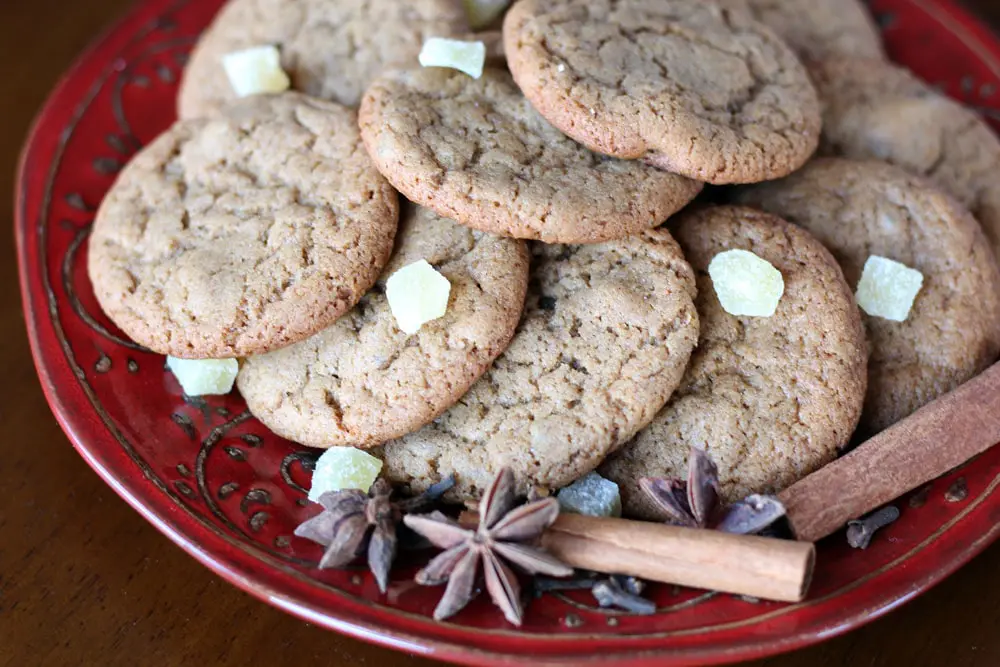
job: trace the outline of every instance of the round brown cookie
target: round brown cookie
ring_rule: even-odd
[[[247,359],[240,371],[237,384],[252,414],[279,435],[313,447],[349,446],[370,447],[404,435],[425,425],[458,400],[508,345],[521,315],[527,286],[529,257],[525,243],[468,229],[415,206],[400,226],[396,251],[376,286],[353,309],[328,328],[306,340],[272,353]],[[425,324],[416,334],[406,335],[397,326],[384,293],[385,281],[397,270],[420,260],[426,260],[451,281],[451,292],[446,316]]]
[[[861,0],[715,0],[722,6],[749,11],[754,18],[771,29],[791,46],[803,60],[808,61],[832,57],[853,57],[884,58],[884,53],[878,28]]]
[[[477,497],[502,467],[511,466],[522,489],[535,485],[558,489],[590,471],[652,419],[678,384],[697,339],[698,320],[693,303],[694,275],[668,231],[657,230],[600,245],[566,246],[535,244],[525,315],[510,346],[459,403],[423,429],[387,445],[382,451],[389,480],[420,490],[452,473],[457,477],[456,500]]]
[[[227,358],[263,353],[303,339],[326,327],[355,304],[375,281],[391,252],[398,216],[397,194],[373,166],[361,145],[353,110],[293,93],[240,100],[213,120],[180,121],[135,157],[119,177],[98,211],[89,245],[89,273],[98,300],[105,313],[132,339],[159,353],[188,358]]]
[[[353,107],[357,106],[366,87],[388,65],[415,63],[425,40],[430,37],[454,37],[470,32],[461,0],[258,0],[230,0],[198,43],[185,70],[179,96],[179,114],[182,119],[212,115],[235,96],[222,64],[222,57],[229,53],[257,46],[274,45],[280,49],[282,66],[291,78],[293,89]]]
[[[704,448],[718,465],[722,498],[733,502],[753,493],[774,493],[831,461],[851,437],[861,413],[867,380],[867,349],[860,315],[841,271],[831,254],[809,233],[771,215],[746,208],[725,206],[697,209],[681,216],[671,228],[697,275],[698,296],[696,304],[701,323],[699,342],[679,388],[651,425],[600,467],[601,473],[619,484],[626,514],[647,519],[664,519],[637,485],[642,476],[685,479],[689,447]],[[773,317],[739,317],[728,314],[721,306],[706,268],[717,253],[733,249],[749,250],[772,264],[782,273],[786,289]]]
[[[367,91],[360,110],[361,132],[370,155],[383,173],[407,198],[471,227],[506,236],[564,243],[592,243],[628,236],[658,225],[694,198],[701,189],[701,184],[638,162],[618,160],[593,153],[560,133],[534,111],[506,72],[488,68],[478,81],[456,70],[438,68],[388,72]]]
[[[506,15],[504,26],[505,53],[514,78],[537,110],[558,128],[595,151],[628,159],[642,158],[661,168],[712,184],[747,183],[781,177],[800,167],[816,149],[821,120],[816,95],[805,70],[791,49],[769,29],[751,19],[747,12],[725,9],[704,0],[519,0]]]
[[[925,181],[888,164],[827,158],[813,161],[801,171],[781,181],[745,189],[738,198],[744,203],[756,205],[806,228],[828,247],[841,265],[849,285],[855,289],[867,258],[876,255],[893,259],[921,272],[925,279],[906,322],[899,322],[863,315],[871,347],[868,390],[861,425],[864,432],[879,431],[914,412],[918,408],[963,383],[994,362],[1000,350],[1000,275],[995,257],[975,220],[957,202]]]
[[[841,58],[813,64],[812,73],[821,97],[824,120],[822,152],[860,159],[875,158],[890,162],[920,176],[925,176],[972,211],[982,226],[996,254],[1000,257],[1000,142],[987,124],[973,111],[935,91],[907,70],[883,61]]]

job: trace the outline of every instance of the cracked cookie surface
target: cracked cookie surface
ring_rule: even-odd
[[[423,209],[412,206],[399,227],[396,251],[375,287],[357,305],[328,328],[306,340],[272,353],[247,359],[241,369],[237,384],[252,414],[279,435],[313,447],[349,446],[370,447],[419,429],[455,403],[508,345],[520,318],[527,286],[529,258],[525,242],[497,237],[463,227]],[[425,324],[415,335],[404,334],[396,325],[384,293],[385,282],[396,270],[424,258],[452,283],[446,316]]]
[[[810,68],[820,94],[824,120],[821,152],[859,159],[873,158],[890,162],[910,172],[927,178],[971,210],[980,223],[996,254],[1000,258],[1000,140],[977,113],[939,93],[908,71],[890,63],[866,59],[841,58],[813,64]]]
[[[693,305],[694,275],[668,231],[652,230],[620,241],[584,246],[532,245],[533,257],[525,313],[509,348],[458,403],[425,428],[386,445],[380,452],[385,461],[384,472],[390,480],[420,490],[452,473],[457,477],[454,499],[470,499],[480,494],[503,466],[511,466],[522,491],[535,484],[554,489],[564,486],[595,468],[603,459],[648,423],[676,388],[698,337],[698,318]]]
[[[878,28],[861,0],[716,0],[723,6],[749,11],[754,18],[770,28],[789,44],[805,62],[827,58],[848,57],[884,58],[884,53]]]
[[[97,212],[89,247],[88,271],[102,310],[132,339],[158,353],[188,358],[229,358],[261,353],[301,340],[326,327],[356,303],[379,275],[391,252],[398,216],[397,194],[371,163],[361,143],[353,110],[293,93],[256,97],[237,102],[216,119],[178,122],[136,156],[122,172]]]
[[[821,240],[839,262],[850,286],[855,289],[868,256],[879,255],[902,263],[923,273],[924,282],[906,322],[895,322],[862,314],[870,343],[869,384],[861,426],[863,433],[880,431],[981,372],[996,360],[1000,349],[1000,272],[989,244],[973,217],[951,197],[933,187],[929,182],[885,163],[826,158],[815,160],[799,172],[783,180],[747,188],[738,196],[741,202],[761,207],[805,228]]]
[[[852,435],[861,413],[867,378],[867,349],[861,318],[841,271],[831,254],[810,234],[771,215],[746,208],[725,206],[699,209],[681,215],[671,228],[697,275],[698,293],[696,304],[701,323],[699,343],[678,390],[651,424],[600,467],[600,473],[618,483],[627,515],[660,521],[665,518],[639,488],[638,481],[644,476],[686,479],[689,446],[706,449],[718,466],[722,498],[731,502],[753,493],[776,492],[833,460]],[[728,314],[721,306],[706,268],[717,253],[733,249],[749,250],[781,270],[786,289],[773,317],[739,317]]]
[[[461,0],[231,0],[223,9],[197,45],[186,68],[179,96],[179,116],[184,119],[212,115],[235,96],[222,65],[222,57],[228,53],[257,46],[274,45],[280,49],[282,66],[292,79],[292,89],[356,108],[366,87],[387,65],[415,63],[425,40],[430,37],[458,37],[470,32]]]
[[[624,161],[597,154],[566,137],[535,112],[506,72],[488,68],[478,81],[448,68],[426,68],[385,73],[367,92],[360,111],[361,132],[368,151],[384,175],[409,199],[469,226],[497,234],[556,243],[589,243],[621,238],[658,225],[698,195],[703,185],[635,161]]]
[[[519,86],[538,111],[562,131],[595,151],[628,159],[643,159],[660,168],[713,184],[755,182],[784,176],[802,165],[816,148],[820,127],[819,103],[806,71],[790,48],[769,29],[750,18],[748,13],[697,0],[520,0],[507,14],[504,24],[505,50],[509,66]]]

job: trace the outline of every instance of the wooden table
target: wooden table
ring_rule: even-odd
[[[368,665],[415,667],[436,663],[374,647],[309,625],[262,604],[220,580],[163,537],[105,486],[72,449],[52,416],[38,384],[26,340],[17,283],[12,233],[0,234],[3,253],[0,268],[0,430],[4,440],[0,465],[0,665],[17,667],[37,665],[286,665]],[[936,666],[993,667],[1000,664],[1000,545],[996,545],[941,586],[899,611],[859,631],[798,653],[756,663],[757,667]],[[0,194],[5,228],[11,230],[11,193],[16,157],[31,119],[57,78],[94,36],[129,4],[129,0],[2,0],[0,8],[0,50],[4,81],[0,104]],[[996,25],[1000,25],[1000,2],[981,0],[973,3]]]

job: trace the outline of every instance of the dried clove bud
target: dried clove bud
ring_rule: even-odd
[[[643,615],[650,615],[656,613],[656,605],[651,601],[629,592],[623,589],[614,578],[601,581],[594,585],[592,593],[600,606],[605,608],[612,607]]]
[[[848,522],[847,539],[850,546],[857,549],[866,549],[877,531],[889,525],[898,519],[900,515],[900,511],[897,507],[890,505],[878,510],[861,519]]]
[[[646,586],[645,582],[638,578],[626,575],[613,575],[612,578],[617,585],[627,592],[633,595],[641,596]]]
[[[953,503],[964,501],[968,496],[968,486],[964,477],[959,477],[948,489],[945,494],[946,502]]]
[[[575,576],[571,578],[557,578],[541,576],[536,575],[533,580],[533,591],[537,597],[547,592],[569,591],[578,590],[591,590],[599,580],[595,576],[591,575]]]

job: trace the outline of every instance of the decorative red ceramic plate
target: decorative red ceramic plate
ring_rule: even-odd
[[[38,120],[25,151],[18,184],[17,235],[26,318],[39,375],[54,412],[83,458],[134,508],[191,555],[239,587],[308,621],[396,648],[468,664],[579,664],[681,665],[722,663],[787,651],[847,631],[898,606],[950,574],[1000,535],[1000,447],[900,502],[903,518],[880,535],[868,552],[850,551],[840,535],[821,544],[815,582],[807,601],[792,606],[662,586],[653,593],[660,609],[654,616],[635,616],[598,609],[586,595],[548,595],[530,606],[523,629],[514,629],[482,598],[446,624],[429,618],[441,591],[408,585],[415,568],[399,571],[388,595],[381,596],[368,571],[318,571],[319,546],[291,536],[294,527],[315,512],[305,501],[304,451],[274,436],[248,415],[239,396],[187,403],[173,377],[163,371],[164,360],[127,341],[99,311],[85,273],[86,240],[95,209],[125,161],[172,122],[179,73],[197,34],[208,24],[222,0],[151,0],[144,2],[93,46],[61,82]],[[892,56],[952,95],[1000,120],[1000,45],[988,30],[944,0],[876,0],[873,4]],[[968,494],[956,501],[945,491],[965,485]]]

